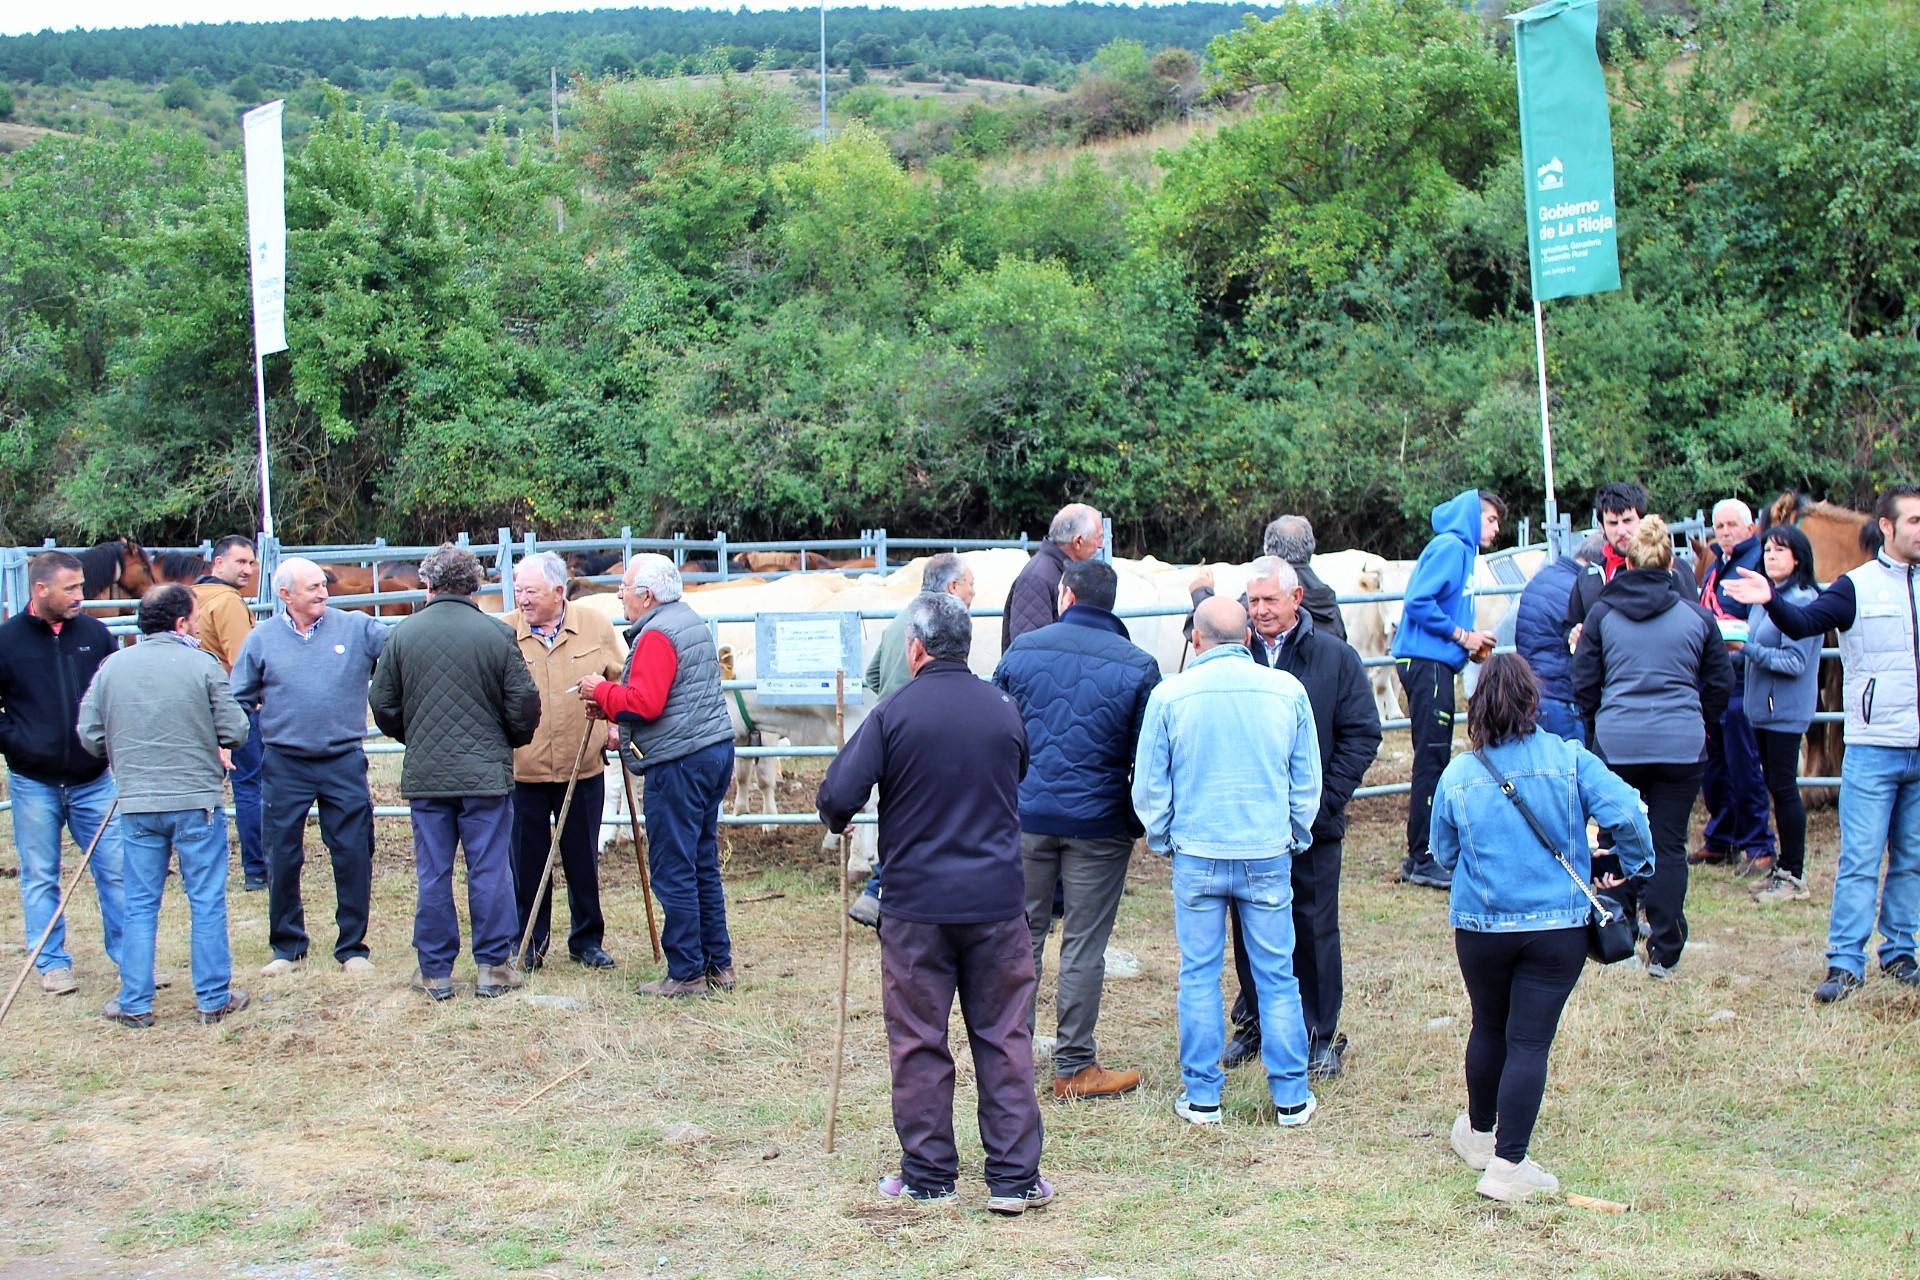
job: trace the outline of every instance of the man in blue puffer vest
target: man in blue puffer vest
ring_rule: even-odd
[[[1602,558],[1607,543],[1603,534],[1589,534],[1571,554],[1539,568],[1520,595],[1515,614],[1515,650],[1529,662],[1538,683],[1540,700],[1538,727],[1575,744],[1586,745],[1585,726],[1574,703],[1571,679],[1571,656],[1562,626],[1576,582],[1587,566]]]
[[[1451,757],[1455,704],[1454,681],[1470,656],[1483,661],[1494,645],[1493,634],[1475,630],[1471,587],[1477,553],[1493,544],[1506,510],[1501,499],[1489,491],[1470,488],[1432,510],[1431,524],[1435,534],[1421,553],[1407,587],[1400,622],[1390,648],[1407,701],[1413,752],[1411,790],[1406,834],[1407,852],[1400,875],[1403,882],[1444,890],[1450,888],[1451,876],[1431,858],[1428,848],[1433,792]]]
[[[1104,955],[1122,893],[1134,840],[1142,832],[1129,800],[1132,763],[1148,696],[1161,677],[1152,656],[1133,643],[1114,612],[1118,575],[1105,561],[1083,560],[1066,565],[1059,588],[1060,621],[1018,637],[1002,656],[992,680],[1020,705],[1030,749],[1030,767],[1019,789],[1019,806],[1027,914],[1038,976],[1057,885],[1064,890],[1063,936],[1057,996],[1058,1035],[1053,1093],[1056,1101],[1118,1095],[1138,1087],[1140,1073],[1100,1066],[1094,1037],[1105,974]]]

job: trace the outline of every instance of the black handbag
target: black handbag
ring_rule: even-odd
[[[1587,926],[1587,952],[1590,959],[1602,964],[1615,964],[1634,955],[1637,941],[1635,924],[1619,901],[1609,895],[1596,893],[1559,850],[1510,781],[1494,766],[1483,750],[1473,754],[1521,814],[1536,837],[1573,880],[1592,905],[1593,911]]]

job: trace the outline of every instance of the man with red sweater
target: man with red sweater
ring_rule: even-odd
[[[620,590],[629,652],[619,682],[588,673],[580,682],[580,696],[619,728],[623,764],[644,779],[642,809],[647,829],[652,886],[665,914],[661,941],[667,960],[667,975],[637,987],[638,994],[676,998],[702,996],[710,989],[733,990],[735,977],[718,856],[717,826],[720,806],[731,782],[734,759],[733,731],[723,694],[721,671],[712,634],[704,619],[682,600],[682,579],[670,558],[644,553],[629,560]]]

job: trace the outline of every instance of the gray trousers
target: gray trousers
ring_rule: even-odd
[[[1057,885],[1064,899],[1063,934],[1056,1000],[1058,1036],[1054,1059],[1056,1077],[1065,1079],[1098,1062],[1095,1035],[1105,975],[1104,958],[1125,881],[1134,841],[1128,836],[1084,838],[1021,833],[1026,886],[1025,903],[1034,956],[1036,1001],[1044,947],[1051,927]],[[1034,1025],[1034,1009],[1029,1006],[1029,1029]]]

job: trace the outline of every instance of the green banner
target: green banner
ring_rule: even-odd
[[[1539,301],[1619,289],[1613,161],[1606,87],[1597,52],[1597,0],[1549,0],[1507,18],[1515,24],[1519,117],[1526,182],[1532,294]]]

